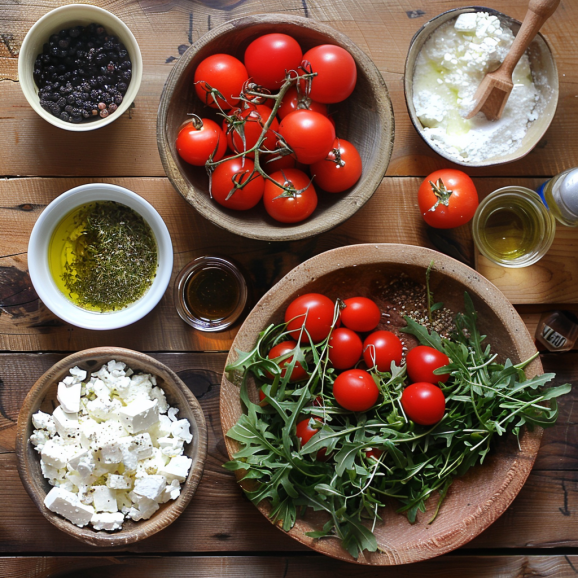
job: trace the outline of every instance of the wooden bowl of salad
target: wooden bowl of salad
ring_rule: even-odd
[[[294,461],[285,484],[276,484],[281,503],[275,513],[269,498],[256,505],[271,520],[289,536],[327,556],[368,565],[397,565],[428,559],[461,547],[483,531],[505,511],[519,492],[530,472],[540,446],[542,428],[520,428],[519,445],[515,435],[508,433],[490,440],[486,429],[473,417],[472,426],[453,425],[459,411],[473,416],[470,399],[480,402],[480,392],[491,385],[483,381],[476,391],[461,377],[452,375],[442,389],[447,397],[444,418],[431,427],[405,421],[396,398],[411,381],[385,384],[382,380],[377,404],[367,411],[367,421],[376,417],[371,413],[383,400],[387,413],[379,416],[386,430],[371,430],[363,425],[364,414],[345,411],[334,401],[331,382],[320,393],[317,387],[307,391],[306,380],[285,388],[296,391],[283,400],[291,447],[284,453],[268,455],[268,450],[244,453],[259,457],[259,476],[247,464],[249,457],[233,461],[247,440],[239,433],[226,436],[240,420],[249,428],[273,434],[269,441],[278,448],[282,447],[281,425],[259,429],[259,421],[272,419],[278,409],[259,400],[257,387],[276,398],[273,389],[268,389],[271,380],[251,375],[248,380],[249,413],[241,399],[240,380],[243,372],[238,367],[223,373],[220,408],[227,450],[239,482],[249,472],[250,475],[240,483],[247,492],[266,489],[260,484],[267,479],[268,462]],[[471,328],[463,337],[473,352],[466,351],[464,362],[469,380],[477,380],[483,364],[490,372],[501,372],[508,358],[514,365],[526,361],[524,378],[521,373],[516,379],[534,379],[544,373],[533,340],[515,309],[498,289],[475,271],[453,259],[423,247],[389,244],[360,245],[332,249],[297,266],[264,296],[247,318],[237,335],[227,359],[228,366],[239,360],[240,352],[253,352],[250,359],[262,364],[272,344],[286,338],[282,334],[267,346],[263,337],[259,356],[254,352],[259,336],[268,327],[284,323],[285,310],[297,297],[308,293],[321,293],[333,301],[359,296],[374,300],[382,314],[377,330],[387,330],[401,338],[404,352],[413,349],[419,343],[412,334],[402,332],[408,314],[412,327],[424,326],[449,339],[452,347],[457,347],[450,336],[456,330],[455,315],[459,313],[471,320],[465,291],[477,312],[477,330],[487,336],[477,354],[474,342],[477,336]],[[370,486],[385,491],[373,478],[392,484],[394,496],[382,496],[375,523],[366,509],[361,521],[339,527],[343,535],[350,532],[347,544],[335,536],[318,538],[335,520],[324,510],[330,503],[337,510],[344,504],[339,494],[354,491],[348,486],[364,476]],[[344,441],[320,456],[322,444],[302,453],[294,425],[315,415],[340,434],[330,434]],[[408,480],[421,474],[414,467],[427,459],[439,472],[439,484],[430,480],[425,494],[412,506],[402,494],[411,485]],[[455,447],[458,457],[447,463],[422,445],[427,435],[431,448]],[[471,451],[486,453],[484,460],[457,476],[457,466],[465,461]],[[383,439],[394,439],[393,446],[404,448],[401,433],[417,444],[413,451],[399,453]],[[291,515],[299,511],[299,504],[315,504],[317,511],[309,506],[304,517],[298,515],[291,526]],[[312,473],[308,487],[299,476],[298,469]],[[511,430],[519,416],[508,415]],[[311,354],[305,354],[309,371],[312,371]],[[293,484],[294,499],[284,492]],[[343,440],[343,431],[357,432]],[[392,401],[389,407],[383,391],[387,391]],[[509,395],[511,383],[499,395]],[[462,353],[456,353],[451,362],[457,363]],[[486,355],[484,351],[489,343],[492,353]],[[405,504],[407,512],[395,512]],[[334,515],[343,522],[343,512]],[[283,468],[273,469],[281,476]],[[495,403],[484,396],[484,403]],[[428,277],[430,296],[425,286]],[[437,512],[440,498],[446,495]]]

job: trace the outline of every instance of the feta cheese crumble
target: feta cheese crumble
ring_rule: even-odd
[[[91,524],[95,530],[117,531],[121,529],[124,520],[148,519],[159,509],[159,505],[179,497],[182,482],[187,478],[193,460],[184,455],[185,444],[191,443],[190,423],[185,419],[177,419],[178,409],[169,406],[163,390],[157,386],[156,377],[150,374],[136,373],[121,362],[112,360],[90,375],[75,366],[58,385],[57,398],[60,404],[52,415],[39,411],[31,417],[34,428],[30,441],[41,456],[40,462],[42,474],[53,487],[44,500],[47,508],[81,527]]]

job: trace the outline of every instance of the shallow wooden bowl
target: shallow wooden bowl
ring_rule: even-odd
[[[476,12],[485,12],[496,16],[510,27],[515,36],[522,25],[519,21],[491,8],[469,6],[447,11],[426,22],[417,32],[411,40],[405,65],[404,86],[406,103],[411,120],[417,132],[433,150],[451,162],[468,167],[494,166],[518,160],[530,153],[542,138],[552,122],[556,111],[559,95],[559,82],[557,68],[553,54],[544,36],[538,33],[530,45],[528,52],[536,86],[540,96],[538,104],[539,117],[529,127],[520,147],[510,154],[493,157],[480,162],[463,162],[439,149],[422,135],[423,126],[416,114],[413,102],[413,77],[417,57],[426,41],[439,27],[463,13]]]
[[[197,399],[175,373],[165,365],[143,353],[116,347],[100,347],[74,353],[58,362],[33,385],[25,399],[18,418],[16,444],[17,467],[23,484],[32,499],[44,516],[59,529],[90,545],[107,547],[124,546],[146,538],[169,526],[184,511],[196,490],[202,476],[207,448],[207,430],[203,412]],[[39,455],[29,441],[33,428],[31,416],[39,410],[51,413],[58,403],[56,399],[57,384],[67,375],[70,368],[77,366],[89,372],[97,371],[105,363],[112,359],[124,362],[133,370],[147,372],[156,376],[158,385],[164,390],[169,404],[179,409],[178,417],[189,419],[193,441],[185,446],[185,455],[193,460],[187,480],[181,485],[181,493],[177,500],[162,504],[159,509],[150,519],[137,522],[126,520],[121,531],[115,532],[97,531],[89,526],[80,528],[45,507],[44,500],[51,487],[41,473]]]
[[[528,358],[536,352],[533,341],[517,312],[498,289],[475,271],[453,259],[425,248],[393,244],[349,246],[332,250],[304,262],[287,275],[264,296],[243,324],[232,346],[227,362],[235,361],[238,351],[249,351],[256,343],[259,332],[269,325],[281,323],[287,306],[296,296],[310,292],[320,292],[332,298],[360,295],[374,298],[379,302],[379,288],[385,280],[395,279],[404,274],[421,283],[425,282],[425,273],[432,260],[437,268],[430,277],[436,301],[441,300],[454,312],[463,311],[463,295],[466,290],[471,295],[479,315],[479,327],[482,334],[488,335],[488,341],[504,361],[507,356],[515,363]],[[501,440],[482,466],[476,466],[463,477],[454,481],[434,523],[428,526],[437,503],[435,494],[427,503],[427,513],[419,515],[415,525],[409,525],[406,517],[389,507],[382,512],[384,520],[375,530],[380,552],[362,554],[356,562],[373,565],[397,565],[428,559],[448,552],[468,542],[484,530],[504,512],[518,493],[530,472],[540,445],[542,431],[537,429],[521,436],[521,451],[512,435]],[[288,535],[317,551],[342,560],[355,561],[336,539],[315,540],[306,536],[307,532],[321,529],[326,519],[308,509],[306,518],[298,520]],[[238,386],[234,384],[224,374],[222,382],[220,409],[227,450],[230,457],[239,449],[237,442],[226,437],[226,433],[237,421],[242,412]],[[530,378],[543,372],[540,361],[535,359],[526,369]],[[270,510],[269,504],[263,501],[258,508],[266,516]]]
[[[245,17],[230,21],[207,33],[187,50],[172,69],[161,96],[157,122],[157,138],[160,155],[166,173],[176,190],[205,217],[217,225],[242,236],[268,241],[287,241],[313,236],[333,228],[353,215],[373,194],[379,185],[387,169],[392,151],[394,136],[394,120],[392,106],[384,80],[370,58],[347,37],[329,26],[312,20],[292,15],[266,14]],[[341,194],[319,193],[319,204],[313,215],[303,222],[291,225],[280,223],[270,218],[261,204],[249,211],[234,211],[226,209],[209,198],[208,178],[204,167],[194,167],[181,160],[176,151],[175,144],[179,129],[189,113],[214,117],[214,112],[203,104],[195,94],[193,77],[198,64],[207,56],[218,53],[229,53],[242,60],[246,46],[257,37],[270,32],[286,33],[294,37],[300,44],[304,52],[318,44],[333,44],[346,48],[356,61],[358,74],[357,85],[352,95],[344,102],[331,106],[335,113],[336,135],[353,143],[359,150],[363,164],[363,173],[359,182],[347,192]]]

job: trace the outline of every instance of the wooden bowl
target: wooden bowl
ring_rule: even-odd
[[[488,335],[488,341],[504,361],[507,356],[515,363],[528,358],[536,352],[533,341],[519,315],[501,292],[477,272],[453,259],[425,248],[394,244],[369,244],[344,247],[329,251],[304,262],[287,275],[263,297],[243,324],[230,350],[227,364],[236,360],[239,351],[249,351],[254,347],[260,331],[271,324],[282,323],[286,307],[296,296],[310,292],[320,292],[331,298],[361,295],[379,300],[376,288],[383,284],[383,280],[394,279],[404,274],[421,283],[425,283],[425,273],[432,260],[436,268],[431,277],[431,287],[437,300],[441,300],[454,312],[463,311],[464,290],[469,292],[479,313],[480,334]],[[530,472],[540,445],[542,431],[537,429],[533,432],[525,431],[520,439],[521,452],[513,435],[501,439],[482,466],[475,466],[464,476],[454,481],[434,523],[428,526],[438,501],[434,495],[427,503],[427,513],[419,515],[416,523],[411,526],[404,515],[395,513],[395,507],[387,507],[382,513],[384,522],[375,528],[379,552],[361,554],[357,563],[375,565],[396,565],[424,560],[446,553],[468,542],[484,530],[504,512],[518,493]],[[307,532],[321,529],[326,519],[309,509],[305,519],[299,519],[288,535],[318,552],[343,560],[356,562],[336,539],[315,540],[306,536]],[[237,442],[226,437],[226,432],[236,423],[242,412],[238,387],[223,375],[220,403],[221,420],[229,457],[239,450]],[[543,373],[540,361],[536,359],[526,369],[528,378]],[[261,502],[258,508],[266,517],[270,510],[269,502]],[[253,400],[257,402],[257,391],[253,388]]]
[[[34,383],[25,399],[18,418],[16,444],[17,466],[23,485],[43,515],[58,528],[85,543],[95,546],[111,547],[122,546],[147,538],[168,526],[185,510],[193,495],[202,476],[207,449],[207,430],[203,412],[197,399],[172,370],[157,360],[142,353],[118,347],[100,347],[77,352],[59,361]],[[189,419],[193,441],[185,446],[185,455],[193,460],[187,480],[181,485],[181,493],[177,500],[161,504],[159,509],[150,519],[137,522],[125,519],[122,530],[115,532],[97,531],[90,527],[79,528],[64,518],[45,507],[44,500],[51,487],[41,473],[39,455],[29,441],[33,428],[31,416],[40,409],[51,414],[57,403],[56,398],[57,384],[67,375],[70,368],[77,366],[89,372],[97,371],[100,367],[111,359],[124,362],[132,369],[150,373],[156,376],[158,385],[164,390],[169,404],[179,409],[178,417]]]
[[[244,17],[225,23],[206,34],[189,48],[172,69],[161,96],[157,122],[157,138],[160,156],[166,173],[173,185],[193,207],[214,224],[245,237],[268,241],[284,241],[300,239],[319,234],[336,226],[350,217],[367,202],[379,185],[387,169],[392,151],[394,136],[394,122],[392,106],[384,80],[370,58],[347,37],[330,26],[308,19],[292,15],[267,14]],[[353,94],[344,102],[334,105],[337,135],[353,143],[359,151],[363,161],[363,173],[358,183],[348,191],[340,194],[320,193],[317,209],[309,219],[293,225],[280,223],[270,218],[262,205],[248,211],[234,211],[224,208],[209,197],[207,175],[204,167],[194,167],[184,162],[176,153],[175,143],[179,129],[190,112],[206,117],[209,110],[194,93],[193,77],[197,66],[204,58],[216,53],[229,53],[242,60],[246,46],[257,37],[270,32],[286,33],[294,37],[300,44],[304,52],[321,43],[338,45],[348,50],[356,62],[358,75],[357,84]]]
[[[405,64],[404,87],[406,103],[411,120],[417,132],[434,151],[451,162],[468,167],[494,166],[518,160],[530,153],[542,138],[552,122],[556,111],[559,95],[559,84],[557,68],[552,52],[544,36],[539,32],[530,45],[528,52],[531,66],[535,78],[536,88],[541,96],[537,106],[540,113],[538,119],[530,124],[519,148],[510,154],[490,158],[480,162],[464,162],[446,153],[423,136],[423,126],[416,114],[413,99],[413,79],[416,60],[424,44],[439,27],[463,13],[476,12],[485,12],[496,16],[510,27],[515,36],[518,32],[522,23],[494,9],[476,6],[470,6],[447,11],[435,17],[423,25],[412,38]]]

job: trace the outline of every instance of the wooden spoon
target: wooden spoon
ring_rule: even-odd
[[[471,118],[481,111],[490,120],[500,120],[507,101],[513,88],[512,74],[519,60],[531,42],[542,26],[558,7],[560,0],[530,0],[528,10],[521,27],[507,55],[500,67],[493,72],[487,74],[482,81],[473,98],[476,104],[466,117],[467,119]]]

